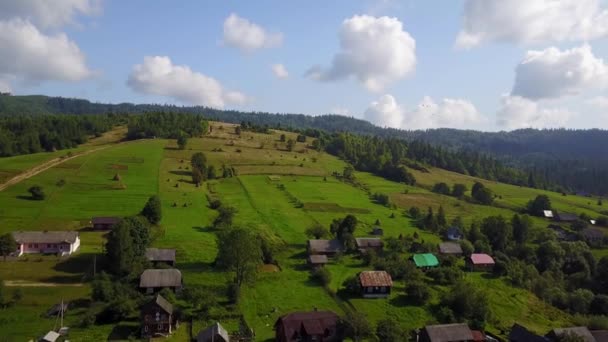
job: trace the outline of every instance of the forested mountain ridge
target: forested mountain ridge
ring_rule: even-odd
[[[566,191],[588,192],[599,194],[608,194],[608,154],[605,150],[608,145],[608,131],[597,129],[584,130],[562,129],[525,129],[508,132],[484,132],[468,130],[446,129],[437,129],[410,131],[378,127],[364,120],[338,115],[329,115],[312,116],[301,114],[285,114],[258,112],[246,112],[231,110],[221,110],[199,106],[183,106],[152,104],[133,104],[129,103],[113,104],[93,103],[87,100],[37,95],[27,96],[11,96],[3,93],[0,97],[0,116],[70,114],[74,115],[91,114],[137,114],[155,112],[165,112],[199,114],[209,119],[225,122],[236,123],[247,122],[257,126],[265,126],[279,128],[290,128],[299,130],[314,129],[325,131],[330,133],[343,132],[387,138],[395,138],[410,141],[421,141],[429,144],[442,146],[447,150],[459,150],[465,153],[471,151],[487,153],[497,158],[504,163],[519,168],[527,176],[523,185]]]

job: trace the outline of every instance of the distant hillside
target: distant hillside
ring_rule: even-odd
[[[349,132],[358,134],[413,140],[420,140],[436,145],[442,145],[449,149],[461,149],[488,153],[511,165],[521,168],[530,173],[528,186],[542,187],[546,184],[562,184],[565,189],[603,194],[608,194],[608,154],[604,151],[608,143],[608,131],[596,129],[588,130],[575,130],[559,129],[545,130],[529,129],[506,132],[483,132],[467,130],[441,129],[410,131],[377,127],[366,121],[350,117],[335,115],[310,116],[301,114],[290,114],[221,110],[199,106],[183,106],[148,104],[133,104],[129,103],[113,104],[93,103],[87,100],[36,95],[28,96],[16,96],[0,95],[0,116],[64,114],[96,114],[119,113],[136,114],[162,111],[200,114],[210,119],[233,123],[250,122],[256,125],[301,129],[313,128],[330,132]]]

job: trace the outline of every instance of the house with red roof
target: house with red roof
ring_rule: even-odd
[[[359,280],[362,292],[364,298],[385,298],[389,296],[393,285],[392,279],[390,275],[385,271],[364,271],[359,274]]]
[[[339,316],[333,312],[329,311],[315,311],[309,312],[296,312],[280,317],[275,324],[276,337],[275,341],[282,342],[310,341],[329,342],[337,342],[343,340],[338,330],[338,326]]]
[[[467,266],[473,271],[491,271],[495,264],[494,260],[490,255],[482,253],[473,253],[467,260]]]

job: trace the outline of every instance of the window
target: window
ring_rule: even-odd
[[[380,291],[381,293],[385,293],[386,291],[386,287],[382,286],[380,289]]]
[[[34,248],[38,248],[38,244],[34,244]]]

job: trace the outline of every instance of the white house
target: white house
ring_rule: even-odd
[[[12,232],[13,236],[18,245],[17,252],[16,250],[18,256],[35,253],[52,254],[69,255],[77,251],[80,245],[79,233],[75,231],[21,231],[17,232]]]

